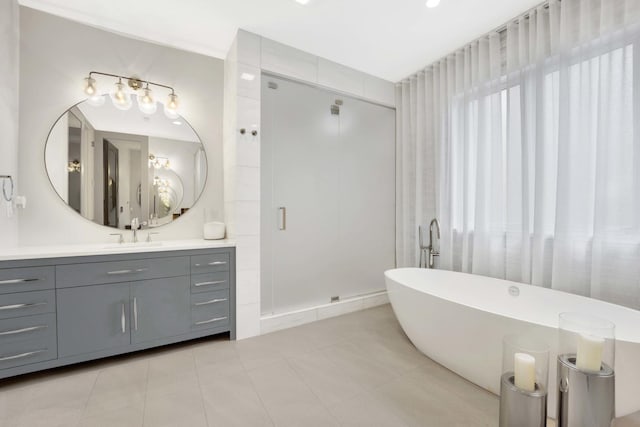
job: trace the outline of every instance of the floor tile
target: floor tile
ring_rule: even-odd
[[[259,396],[271,418],[277,426],[326,426],[339,425],[336,419],[330,414],[311,390],[294,371],[284,359],[273,364],[248,371],[249,376],[257,391]]]

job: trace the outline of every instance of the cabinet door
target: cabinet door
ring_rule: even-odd
[[[95,352],[130,345],[129,313],[130,283],[104,285],[61,289],[57,290],[58,345],[59,357],[64,357]]]
[[[190,282],[188,276],[171,278],[150,280],[132,283],[131,308],[132,323],[131,328],[132,343],[139,343],[182,334],[190,332]]]

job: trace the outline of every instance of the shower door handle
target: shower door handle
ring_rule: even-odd
[[[286,207],[279,207],[278,209],[280,214],[279,221],[279,230],[283,231],[286,230]]]

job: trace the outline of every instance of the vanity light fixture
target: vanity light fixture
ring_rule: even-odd
[[[170,90],[168,98],[164,105],[164,111],[166,116],[171,119],[176,119],[179,117],[178,110],[179,104],[178,97],[173,87],[166,85],[140,79],[136,77],[128,77],[114,74],[95,71],[91,71],[88,76],[84,80],[84,92],[88,97],[87,101],[90,105],[97,106],[103,105],[105,97],[100,94],[97,88],[97,83],[94,76],[97,75],[116,78],[115,88],[109,95],[115,107],[122,110],[127,110],[131,108],[132,104],[132,94],[136,94],[139,108],[145,115],[153,115],[157,110],[157,104],[150,86],[156,86]]]
[[[170,169],[170,162],[168,158],[164,157],[156,157],[155,155],[151,154],[149,156],[149,165],[150,169],[152,167],[156,169],[164,168],[165,169]]]
[[[302,5],[304,5],[308,4],[310,0],[294,0],[298,3]]]
[[[427,0],[426,2],[426,6],[429,8],[433,8],[437,7],[440,3],[440,0]]]

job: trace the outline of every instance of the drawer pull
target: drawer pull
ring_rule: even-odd
[[[202,325],[211,323],[227,319],[226,315],[225,317],[221,317],[215,318],[209,320],[197,322],[196,321],[195,325]]]
[[[41,326],[36,326],[23,328],[19,329],[0,332],[0,336],[4,336],[13,335],[30,332],[42,329],[46,329],[49,327],[46,325],[39,325]]]
[[[109,275],[118,275],[135,273],[139,273],[143,272],[148,271],[148,268],[142,268],[138,269],[132,269],[122,270],[110,271],[106,273]]]
[[[212,281],[196,283],[194,286],[197,287],[212,285],[221,284],[226,283],[226,280],[221,280],[223,281]]]
[[[23,358],[27,357],[46,352],[47,350],[45,349],[43,350],[39,350],[28,352],[18,354],[9,356],[2,357],[0,358],[0,362],[14,360]]]
[[[223,265],[225,265],[228,263],[225,261],[213,261],[207,264],[209,266]],[[202,264],[195,264],[196,267],[198,267],[202,266]]]
[[[215,303],[228,301],[228,299],[227,298],[224,298],[220,299],[215,299],[208,301],[196,303],[195,302],[194,306],[200,306],[213,304]]]
[[[34,282],[42,280],[43,279],[37,278],[29,278],[27,279],[14,279],[2,280],[0,281],[0,285],[16,284],[23,283]]]
[[[0,306],[0,310],[10,310],[17,309],[30,308],[44,305],[48,304],[45,302],[41,302],[37,303],[32,303],[16,304],[12,305]]]
[[[121,330],[123,334],[126,332],[126,322],[125,309],[125,305],[123,302],[121,305]]]

